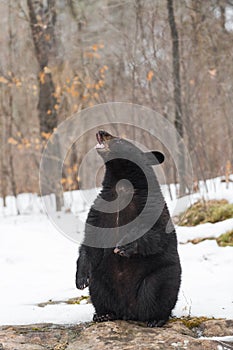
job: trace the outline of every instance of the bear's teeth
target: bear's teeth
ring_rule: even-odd
[[[97,149],[101,149],[105,147],[105,145],[103,143],[101,144],[98,143],[95,147]]]

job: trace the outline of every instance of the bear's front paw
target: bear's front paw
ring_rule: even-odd
[[[82,290],[87,287],[89,286],[89,278],[85,277],[79,277],[77,278],[76,279],[76,287],[81,290]]]
[[[135,254],[137,254],[137,244],[135,243],[130,243],[128,244],[123,246],[117,245],[115,249],[114,248],[114,253],[119,255],[123,257],[127,257],[128,258]]]

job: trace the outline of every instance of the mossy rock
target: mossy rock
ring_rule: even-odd
[[[227,232],[221,235],[217,238],[217,241],[218,245],[223,247],[228,246],[233,246],[233,230],[229,231],[227,231]]]
[[[40,307],[45,307],[49,305],[55,305],[63,303],[68,304],[81,304],[84,300],[86,303],[90,303],[90,296],[79,296],[81,297],[71,298],[67,300],[57,300],[55,301],[51,300],[37,304]]]
[[[81,297],[72,298],[66,301],[67,304],[80,304],[83,302],[81,301],[86,301],[86,303],[90,303],[90,296],[79,296]]]
[[[204,316],[200,317],[190,317],[186,316],[188,317],[174,318],[172,319],[168,322],[173,322],[180,321],[188,328],[191,330],[200,326],[203,322],[215,319],[213,318],[209,318]]]
[[[207,237],[195,238],[187,241],[187,243],[198,244],[204,241],[209,240],[216,240],[217,243],[220,247],[233,246],[233,230],[229,231],[226,231],[228,232],[222,234],[218,237],[217,238],[213,237]]]
[[[179,216],[179,220],[178,224],[181,226],[194,226],[208,222],[213,223],[225,220],[233,217],[233,204],[229,204],[227,200],[214,200],[206,201],[202,200],[197,202],[191,206],[183,213]]]

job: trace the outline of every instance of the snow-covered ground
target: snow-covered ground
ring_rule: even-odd
[[[31,215],[29,216],[18,216],[2,218],[0,224],[0,324],[20,324],[44,322],[67,323],[75,323],[81,321],[91,320],[93,309],[90,304],[84,305],[72,305],[64,304],[50,305],[43,307],[36,306],[39,303],[51,300],[62,300],[88,294],[87,289],[83,292],[75,289],[75,275],[76,261],[78,254],[78,246],[60,234],[45,215]]]
[[[13,199],[9,197],[7,210],[0,207],[1,216],[0,221],[0,324],[23,324],[45,322],[68,324],[91,320],[94,311],[91,304],[71,305],[63,303],[41,307],[37,304],[50,301],[62,301],[83,295],[88,295],[88,290],[80,291],[75,288],[75,277],[76,261],[78,254],[78,244],[71,241],[58,232],[49,220],[46,215],[41,214],[41,207],[39,196],[25,194],[17,199],[17,205],[22,215],[14,215],[15,206]],[[218,236],[228,230],[233,229],[233,218],[219,223],[199,225],[195,227],[177,227],[180,254],[182,266],[182,283],[178,302],[174,311],[174,315],[181,317],[186,315],[214,317],[233,318],[233,280],[232,276],[233,258],[233,247],[219,247],[214,240],[207,240],[196,245],[190,243],[184,244],[189,239],[200,237]],[[225,198],[233,202],[233,187],[231,183],[229,189],[219,181],[217,187],[204,194],[208,198]],[[88,208],[76,200],[73,205],[73,211],[81,211],[85,214]],[[168,200],[170,208],[174,207],[174,202]],[[196,200],[200,195],[196,194],[190,201]],[[69,195],[65,201],[69,201]],[[64,212],[63,215],[71,215]]]

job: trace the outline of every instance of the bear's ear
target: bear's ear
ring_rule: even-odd
[[[145,154],[148,161],[150,165],[155,165],[163,163],[165,158],[163,154],[164,153],[162,153],[158,151],[153,151],[149,152],[146,152]]]

